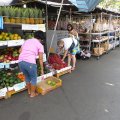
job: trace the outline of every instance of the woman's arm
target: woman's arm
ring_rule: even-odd
[[[68,51],[69,50],[65,50],[64,55],[62,59],[64,62],[65,57],[66,58]]]
[[[22,52],[22,48],[20,48],[19,51],[20,54]]]
[[[39,62],[41,69],[41,75],[45,74],[44,73],[43,69],[44,71],[43,64],[43,53],[39,53]]]

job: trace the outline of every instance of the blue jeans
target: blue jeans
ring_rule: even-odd
[[[37,79],[37,65],[32,63],[24,62],[26,61],[22,61],[18,63],[19,65],[20,70],[22,71],[25,76],[26,83],[31,83],[32,85],[36,85]]]

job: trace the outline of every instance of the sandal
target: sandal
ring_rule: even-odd
[[[38,93],[34,93],[34,95],[30,95],[31,98],[38,96]]]
[[[72,66],[71,71],[75,70],[75,67],[73,67]]]

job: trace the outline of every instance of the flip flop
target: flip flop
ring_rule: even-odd
[[[72,66],[71,71],[75,70],[75,67],[73,67]]]
[[[38,94],[38,93],[33,94],[35,95],[30,95],[31,98],[33,98],[39,95]]]

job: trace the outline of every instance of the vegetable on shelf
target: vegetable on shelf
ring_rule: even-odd
[[[49,64],[51,64],[51,65],[54,69],[59,70],[68,66],[67,65],[65,62],[63,62],[60,56],[56,54],[52,53],[52,55],[51,53],[48,59]]]
[[[44,74],[50,73],[51,72],[48,67],[44,64],[43,63]],[[38,63],[37,66],[37,72],[38,76],[41,76],[41,67],[39,63],[37,62]]]
[[[11,87],[18,83],[22,82],[21,81],[17,76],[17,73],[15,73],[9,70],[1,70],[0,73],[0,88],[9,87]]]

